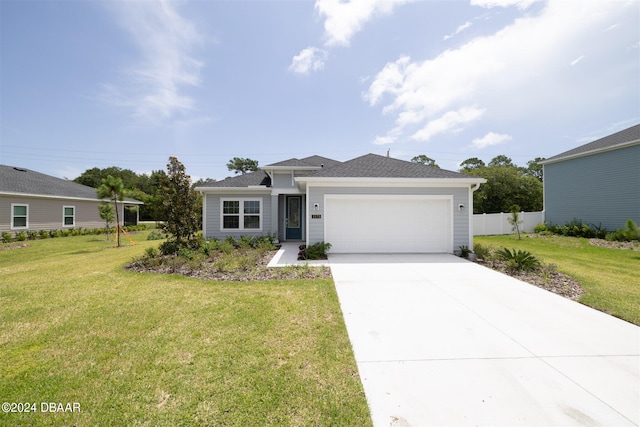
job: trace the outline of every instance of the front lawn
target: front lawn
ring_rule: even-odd
[[[591,245],[587,239],[557,236],[524,235],[521,241],[512,235],[505,236],[474,236],[474,243],[496,248],[503,247],[521,249],[529,251],[543,262],[556,265],[560,271],[577,279],[586,293],[577,300],[582,303],[640,326],[640,259],[640,252],[627,249],[615,249]]]
[[[204,425],[236,426],[269,425],[370,425],[368,410],[332,280],[322,279],[238,282],[200,280],[176,275],[142,274],[123,270],[123,266],[159,242],[145,241],[145,233],[133,236],[140,244],[116,249],[101,236],[83,236],[24,242],[27,246],[12,244],[12,249],[0,251],[0,401],[36,403],[36,413],[0,413],[0,425],[152,426]],[[80,413],[42,413],[42,402],[80,403]]]

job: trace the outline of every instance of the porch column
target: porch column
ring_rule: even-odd
[[[279,234],[278,225],[278,210],[279,204],[278,199],[279,199],[277,194],[272,194],[271,197],[271,233],[274,233],[277,238]]]

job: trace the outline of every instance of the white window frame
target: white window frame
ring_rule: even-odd
[[[76,211],[76,207],[72,205],[65,205],[67,206],[63,206],[62,215],[62,227],[71,228],[75,227]],[[65,223],[65,218],[70,217],[65,212],[67,208],[69,208],[73,209],[73,213],[71,216],[73,220],[72,224],[70,225]]]
[[[21,203],[12,203],[11,206],[11,230],[24,230],[29,228],[29,204]],[[22,206],[26,207],[26,225],[24,226],[14,226],[14,219],[16,218],[14,207],[18,207],[16,206]],[[23,216],[21,215],[20,215],[16,217],[21,217]]]
[[[250,198],[242,197],[228,197],[220,199],[220,231],[225,232],[261,232],[263,229],[263,199],[254,197]],[[237,214],[224,214],[224,202],[239,202],[239,206],[240,212]],[[259,228],[244,228],[244,216],[259,216]],[[225,216],[239,216],[239,228],[224,228],[224,220]],[[259,214],[251,213],[244,213],[244,202],[259,202]]]

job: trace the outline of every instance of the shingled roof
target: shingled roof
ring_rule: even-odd
[[[570,150],[547,159],[542,162],[544,164],[580,156],[594,154],[600,152],[628,145],[627,144],[636,142],[640,143],[640,124],[639,124],[623,130]]]
[[[98,200],[95,187],[94,188],[34,171],[23,168],[3,165],[0,165],[0,193],[46,196],[66,198]],[[125,201],[133,203],[143,203],[133,199],[125,199]]]
[[[374,154],[367,154],[331,167],[326,167],[310,175],[310,177],[353,178],[443,178],[448,179],[463,178],[467,179],[472,177],[467,175],[434,167],[401,160]]]
[[[231,188],[239,188],[253,186],[264,186],[271,187],[271,180],[267,173],[261,170],[257,171],[244,174],[232,177],[228,177],[222,180],[214,182],[205,186],[206,187],[218,188],[222,187]]]

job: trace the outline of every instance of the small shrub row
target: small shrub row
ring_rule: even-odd
[[[34,240],[52,238],[75,236],[94,235],[100,235],[114,232],[114,229],[98,228],[92,228],[88,229],[82,228],[68,228],[64,229],[44,230],[24,230],[13,233],[9,232],[2,233],[2,243],[9,243],[13,241],[19,241]],[[129,226],[123,227],[125,231],[129,232],[138,231],[142,231],[146,229],[146,225],[138,225],[136,226]]]
[[[557,225],[550,225],[547,223],[535,225],[534,232],[540,234],[552,234],[570,237],[595,238],[605,239],[608,231],[600,225],[595,225],[593,224],[589,225],[584,223],[578,219],[574,219],[563,226]]]
[[[612,232],[609,232],[599,224],[597,226],[593,224],[587,225],[578,219],[574,219],[563,226],[555,225],[550,225],[547,223],[539,224],[534,228],[534,232],[540,234],[552,234],[570,237],[593,238],[604,239],[612,241],[631,241],[638,240],[640,233],[640,229],[634,221],[630,219],[626,222],[626,227]]]
[[[188,242],[178,242],[174,239],[170,239],[162,243],[159,248],[160,255],[178,255],[188,257],[192,257],[192,252],[202,252],[206,257],[210,256],[216,252],[221,252],[227,255],[238,249],[242,250],[251,249],[258,249],[262,252],[275,249],[272,241],[274,237],[270,235],[264,236],[242,236],[238,239],[232,236],[230,236],[224,240],[213,239],[211,240],[205,240],[199,235]]]

